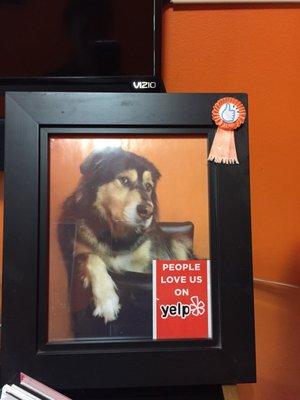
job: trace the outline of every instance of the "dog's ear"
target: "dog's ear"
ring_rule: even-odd
[[[102,168],[108,163],[109,163],[112,158],[120,155],[124,151],[120,148],[114,148],[109,147],[99,150],[94,150],[83,162],[80,166],[80,170],[82,174],[82,175],[86,176],[91,175],[97,171]]]
[[[161,174],[157,168],[153,166],[154,167],[152,171],[151,170],[153,178],[156,183],[160,178],[161,176]]]
[[[89,175],[94,172],[97,168],[98,169],[105,156],[105,152],[103,151],[98,150],[94,150],[82,163],[80,166],[80,171],[82,175]]]

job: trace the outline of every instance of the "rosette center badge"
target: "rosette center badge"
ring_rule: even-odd
[[[239,110],[239,109],[235,104],[231,103],[226,103],[221,106],[219,111],[219,115],[223,122],[228,123],[232,123],[236,122],[239,118],[240,113]]]

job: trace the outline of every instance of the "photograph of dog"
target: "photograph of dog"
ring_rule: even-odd
[[[152,339],[153,303],[152,262],[157,259],[210,259],[209,206],[209,194],[207,156],[207,139],[201,136],[193,137],[186,135],[118,135],[98,134],[62,135],[56,134],[49,138],[49,244],[48,337],[50,342],[93,340],[107,341]]]
[[[123,275],[128,272],[151,274],[152,270],[152,261],[158,259],[184,260],[195,258],[190,238],[184,234],[167,235],[161,228],[158,222],[159,212],[157,194],[157,187],[161,174],[155,165],[146,158],[120,148],[105,148],[100,150],[95,150],[80,164],[81,179],[76,189],[63,203],[58,226],[58,239],[68,273],[70,282],[74,269],[79,270],[83,289],[91,290],[93,307],[91,311],[94,317],[101,319],[107,324],[117,320],[124,305],[119,295],[119,289],[113,277],[117,275]]]

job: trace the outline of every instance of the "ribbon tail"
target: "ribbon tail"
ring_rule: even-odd
[[[208,160],[213,161],[216,163],[234,164],[235,163],[239,164],[237,156],[234,135],[234,131],[227,130],[221,129],[223,128],[218,128],[216,132],[212,146],[209,155]]]
[[[235,143],[234,132],[232,135],[231,143],[230,141],[229,156],[229,163],[234,164],[239,164],[238,158],[237,155],[236,147]]]

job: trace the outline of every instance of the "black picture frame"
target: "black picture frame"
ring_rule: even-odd
[[[0,118],[0,171],[3,171],[4,169],[4,134],[5,120],[2,118]]]
[[[47,201],[48,197],[47,174],[47,135],[58,133],[66,135],[93,132],[117,133],[121,135],[136,134],[207,136],[210,147],[216,129],[211,118],[212,106],[221,98],[229,96],[235,97],[247,107],[247,96],[243,94],[159,94],[89,93],[11,92],[6,95],[5,169],[5,228],[2,349],[2,383],[8,382],[21,371],[55,387],[64,389],[157,387],[162,386],[218,384],[232,384],[255,381],[255,360],[249,182],[248,121],[236,131],[236,142],[240,164],[234,165],[209,163],[210,242],[211,246],[213,327],[213,339],[198,341],[125,341],[121,343],[83,342],[47,343],[47,292],[48,288],[47,259]]]

